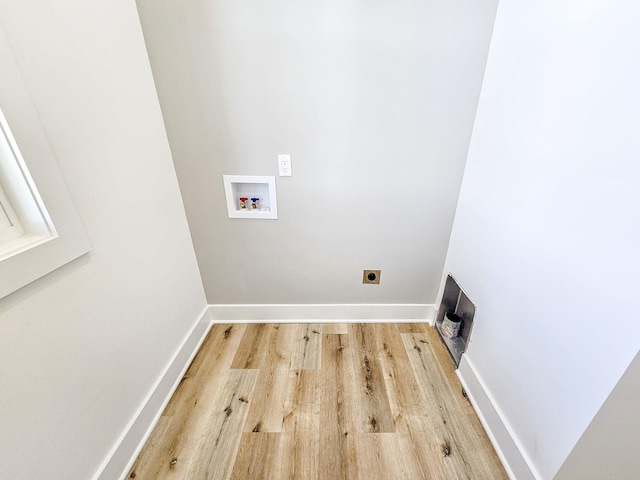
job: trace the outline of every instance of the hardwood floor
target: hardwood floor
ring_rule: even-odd
[[[472,407],[464,396],[448,356],[435,332],[427,324],[238,324],[213,327],[129,474],[130,479],[213,479],[319,479],[413,479],[507,479],[506,475]]]

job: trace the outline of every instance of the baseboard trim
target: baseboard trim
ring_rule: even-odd
[[[463,355],[460,364],[456,373],[476,412],[508,475],[511,480],[542,480],[540,476],[536,474],[532,464],[527,457],[521,445],[506,419],[497,405],[472,363]]]
[[[155,426],[199,349],[212,325],[209,309],[207,306],[190,331],[156,383],[140,406],[138,410],[114,447],[107,456],[105,461],[94,476],[94,480],[110,480],[117,479],[124,480]]]
[[[355,321],[362,322],[389,322],[393,323],[410,322],[433,322],[435,318],[435,307],[431,304],[210,304],[209,310],[213,323],[304,323],[317,322],[330,323]]]

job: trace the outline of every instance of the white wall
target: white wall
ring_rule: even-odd
[[[640,8],[636,2],[618,0],[607,2],[550,1],[532,2],[505,0],[500,2],[479,106],[445,268],[454,275],[477,306],[477,316],[467,357],[533,470],[543,479],[552,479],[639,349],[640,325],[632,307],[639,285],[638,224],[640,127],[640,68],[637,62]],[[636,412],[612,412],[619,420]],[[615,444],[604,454],[617,456]]]
[[[637,355],[578,442],[556,476],[554,480],[599,480],[603,479],[620,480],[637,478],[640,472],[640,434],[640,414],[638,414],[638,398],[640,398],[640,355]]]
[[[282,0],[270,2],[225,0],[188,2],[137,0],[138,7],[205,288],[210,303],[433,303],[436,297],[477,102],[496,5],[496,0],[445,2],[412,0],[399,3],[352,0],[334,0],[313,3]],[[276,154],[291,153],[293,177],[277,179],[279,219],[275,221],[229,220],[226,215],[222,174],[277,175]],[[363,268],[382,268],[381,286],[362,286]]]
[[[47,2],[32,0],[1,0],[0,20],[91,242],[92,252],[0,301],[0,478],[15,479],[91,479],[204,309],[206,304],[134,2],[125,0]],[[10,92],[3,91],[0,100],[13,101]]]

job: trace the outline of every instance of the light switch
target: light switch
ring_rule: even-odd
[[[291,165],[291,160],[290,155],[286,154],[278,154],[278,160],[279,176],[292,176]]]

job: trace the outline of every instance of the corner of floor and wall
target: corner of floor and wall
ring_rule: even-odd
[[[636,63],[640,6],[627,0],[598,3],[543,0],[532,5],[510,0],[368,4],[352,1],[316,4],[113,0],[108,2],[0,0],[0,74],[21,77],[26,95],[16,96],[7,82],[0,82],[0,109],[19,113],[21,100],[30,103],[59,169],[91,245],[90,252],[0,300],[0,478],[123,479],[212,323],[275,321],[434,321],[448,273],[453,275],[477,309],[470,341],[457,373],[510,477],[518,480],[633,479],[640,470],[640,412],[634,400],[640,392],[639,324],[633,311],[640,257],[636,251],[640,137],[638,127],[640,68]],[[275,176],[278,220],[228,219],[222,175]],[[291,154],[291,177],[278,176],[278,154]],[[363,269],[381,270],[380,285],[363,284]],[[19,143],[37,142],[27,126],[13,132]]]

